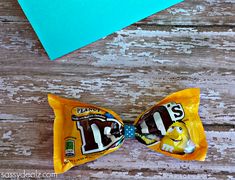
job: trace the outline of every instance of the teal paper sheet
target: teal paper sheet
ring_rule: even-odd
[[[165,9],[173,5],[183,1],[184,0],[18,0],[18,1],[40,40],[51,60],[53,60],[91,43],[116,31],[128,26],[155,13]]]

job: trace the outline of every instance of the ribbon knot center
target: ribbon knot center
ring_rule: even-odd
[[[136,129],[134,125],[130,124],[125,124],[124,127],[124,134],[125,138],[130,139],[135,139],[135,131]]]

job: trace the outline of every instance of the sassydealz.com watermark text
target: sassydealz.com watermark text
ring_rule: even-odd
[[[8,171],[0,172],[0,179],[22,179],[37,178],[41,179],[42,178],[56,178],[57,176],[56,174],[51,172],[47,172],[35,170],[24,170],[20,171]]]

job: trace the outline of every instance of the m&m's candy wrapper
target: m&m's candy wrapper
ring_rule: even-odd
[[[198,113],[198,109],[200,100],[200,90],[196,88],[192,88],[174,93],[164,99],[145,111],[135,120],[133,124],[124,124],[120,117],[112,110],[81,102],[74,100],[67,99],[50,94],[48,96],[49,105],[53,108],[55,114],[54,129],[54,168],[56,173],[63,173],[73,167],[79,165],[92,161],[102,156],[115,151],[122,145],[125,138],[136,138],[139,142],[144,144],[151,149],[169,156],[183,160],[197,160],[204,161],[207,151],[207,145],[205,133]]]

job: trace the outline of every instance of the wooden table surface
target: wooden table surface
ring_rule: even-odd
[[[131,122],[144,110],[170,93],[190,87],[201,87],[201,96],[200,115],[205,128],[209,147],[208,154],[205,162],[186,162],[167,157],[152,151],[136,141],[127,140],[119,150],[95,161],[75,168],[62,175],[57,176],[58,178],[79,177],[83,179],[95,178],[106,179],[203,179],[220,179],[235,178],[235,45],[235,0],[187,0],[180,4],[161,12],[90,45],[74,52],[54,62],[50,61],[30,25],[25,17],[16,0],[0,0],[0,173],[20,172],[44,172],[53,173],[53,112],[47,104],[47,93],[53,93],[109,108],[121,115],[125,122]]]

